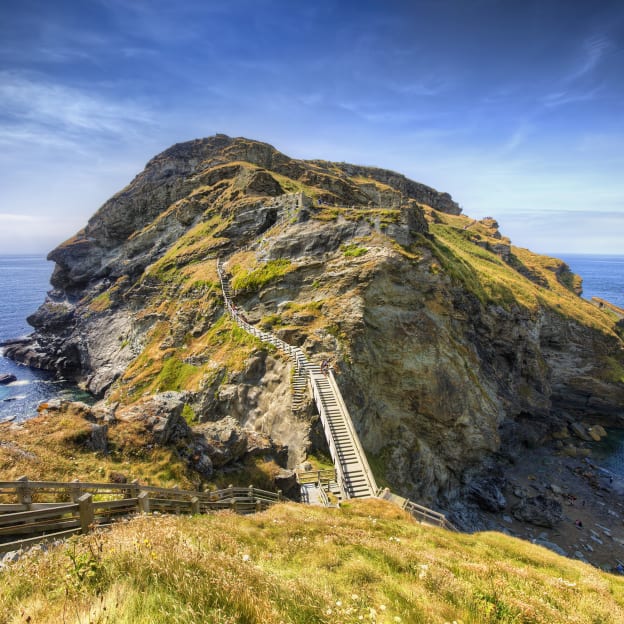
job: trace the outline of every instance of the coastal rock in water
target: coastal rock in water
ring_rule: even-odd
[[[0,376],[0,385],[7,385],[10,383],[17,381],[17,377],[15,375],[9,374],[3,374],[1,375]]]

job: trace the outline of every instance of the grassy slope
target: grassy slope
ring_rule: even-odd
[[[115,526],[111,532],[81,538],[43,554],[26,557],[0,575],[0,621],[145,623],[242,622],[253,623],[292,622],[461,622],[466,623],[515,622],[574,623],[624,621],[624,580],[518,540],[499,534],[460,535],[418,525],[391,504],[380,501],[356,501],[336,510],[284,504],[252,517],[237,517],[227,513],[201,517],[143,517]]]
[[[447,273],[456,277],[483,302],[492,302],[506,307],[518,303],[533,311],[543,305],[564,316],[608,334],[614,335],[615,316],[608,312],[604,312],[572,292],[557,280],[556,271],[562,263],[558,260],[533,253],[526,249],[511,247],[512,255],[529,270],[543,279],[547,286],[543,288],[522,275],[494,253],[475,244],[471,240],[477,230],[481,240],[494,244],[500,241],[488,237],[485,229],[477,227],[464,230],[464,225],[472,222],[468,217],[438,214],[443,223],[430,224],[430,228],[435,237],[434,251]]]

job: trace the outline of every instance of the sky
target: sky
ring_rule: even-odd
[[[494,216],[514,244],[543,253],[624,253],[624,3],[620,0],[343,0],[0,0],[0,253],[46,253],[80,229],[101,204],[130,181],[151,157],[175,143],[220,133],[266,141],[291,157],[328,159],[389,168],[452,195],[470,217]]]

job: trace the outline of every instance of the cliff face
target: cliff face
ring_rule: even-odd
[[[8,354],[31,365],[51,369],[77,380],[120,413],[149,395],[176,390],[198,422],[231,417],[290,446],[292,459],[300,459],[313,436],[311,417],[294,417],[290,411],[289,367],[280,357],[237,329],[224,317],[214,258],[226,258],[238,302],[250,319],[318,357],[335,356],[342,392],[367,450],[390,484],[402,493],[434,504],[452,504],[477,474],[498,457],[516,458],[521,448],[534,445],[569,423],[580,419],[624,426],[623,342],[616,316],[579,298],[579,281],[562,262],[513,247],[493,219],[476,221],[464,216],[451,197],[389,171],[340,163],[292,160],[266,144],[221,135],[174,146],[150,161],[143,172],[99,209],[82,231],[49,254],[56,264],[49,298],[29,320],[36,330],[31,343],[9,346]]]

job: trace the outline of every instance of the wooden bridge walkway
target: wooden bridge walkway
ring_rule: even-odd
[[[376,497],[383,498],[405,509],[419,522],[457,531],[456,527],[441,513],[393,494],[387,488],[383,490],[378,488],[353,423],[331,370],[323,372],[318,364],[310,362],[301,348],[290,345],[273,334],[262,330],[247,321],[232,301],[232,293],[221,259],[217,259],[217,268],[227,312],[239,326],[262,341],[271,344],[289,356],[294,367],[293,388],[293,410],[298,410],[302,403],[306,380],[319,413],[335,470],[335,480],[340,499]],[[300,480],[304,502],[329,505],[328,496],[318,493],[331,489],[331,485],[323,483],[320,476],[314,490]]]
[[[301,348],[290,345],[273,334],[262,330],[248,323],[233,302],[230,287],[221,261],[217,260],[217,269],[223,293],[226,309],[235,322],[241,327],[264,342],[273,345],[289,356],[294,366],[295,374],[293,380],[293,409],[297,409],[301,404],[307,381],[320,416],[332,460],[336,470],[336,478],[342,499],[372,497],[377,496],[377,486],[349,414],[337,385],[332,371],[322,372],[319,365],[309,361]]]

